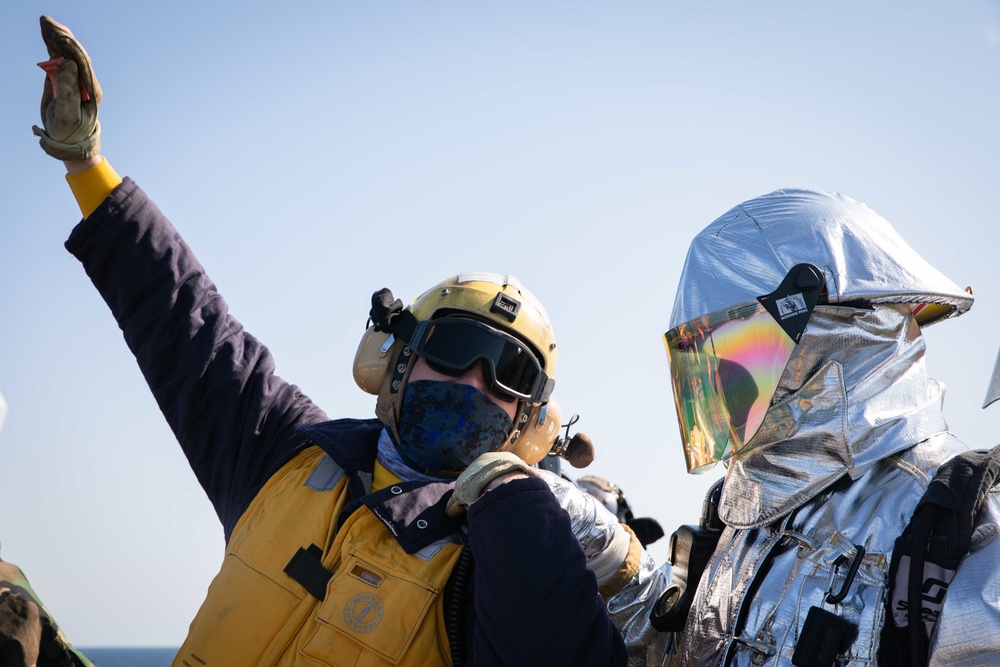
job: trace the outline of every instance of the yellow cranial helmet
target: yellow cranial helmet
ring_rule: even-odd
[[[372,323],[363,336],[354,361],[354,379],[362,390],[377,395],[376,414],[398,441],[397,429],[403,392],[417,355],[439,372],[456,374],[474,363],[484,362],[484,373],[490,392],[501,398],[519,401],[513,428],[500,450],[513,452],[530,465],[543,459],[558,437],[561,416],[554,403],[550,403],[557,352],[551,324],[543,307],[515,278],[491,273],[472,272],[450,277],[420,295],[405,310],[386,289],[373,295]]]

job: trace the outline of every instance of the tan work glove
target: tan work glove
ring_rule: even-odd
[[[55,72],[55,84],[46,76],[41,102],[41,117],[44,129],[33,126],[33,133],[40,137],[40,145],[46,153],[60,160],[86,160],[99,154],[100,126],[98,120],[98,109],[102,96],[101,88],[93,73],[89,56],[68,28],[43,15],[40,19],[42,37],[51,59],[65,59],[56,65],[51,61],[42,64],[47,73],[53,67]]]
[[[485,487],[502,476],[516,474],[528,476],[539,476],[538,471],[524,462],[521,458],[510,452],[488,452],[477,457],[456,480],[455,489],[446,506],[446,513],[450,516],[459,516],[476,500],[483,494]]]

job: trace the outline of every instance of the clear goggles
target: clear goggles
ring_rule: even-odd
[[[550,382],[533,351],[524,343],[515,337],[476,320],[449,317],[419,322],[408,346],[435,371],[450,376],[459,376],[478,361],[484,362],[484,375],[490,392],[501,399],[540,402],[546,400]]]
[[[664,335],[669,362],[674,399],[688,471],[692,473],[704,472],[746,447],[761,426],[781,377],[823,287],[822,273],[810,265],[797,265],[775,293],[761,297],[757,301],[741,304],[704,315],[672,329]]]

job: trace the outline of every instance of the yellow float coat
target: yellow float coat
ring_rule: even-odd
[[[318,666],[451,665],[449,645],[444,623],[442,592],[460,554],[462,545],[446,539],[416,554],[406,554],[383,523],[365,505],[353,513],[337,531],[338,516],[349,500],[346,474],[329,490],[318,490],[306,483],[327,454],[314,445],[298,454],[264,485],[236,526],[228,543],[224,562],[190,628],[189,634],[173,663],[173,667],[309,667]],[[314,544],[322,549],[322,566],[333,574],[327,585],[325,599],[320,601],[284,571],[298,547],[305,549]]]

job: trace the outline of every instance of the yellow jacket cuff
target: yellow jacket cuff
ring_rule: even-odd
[[[122,182],[121,178],[110,165],[106,159],[102,157],[101,162],[87,170],[74,174],[68,174],[66,178],[78,203],[84,218],[89,217],[112,191]]]

